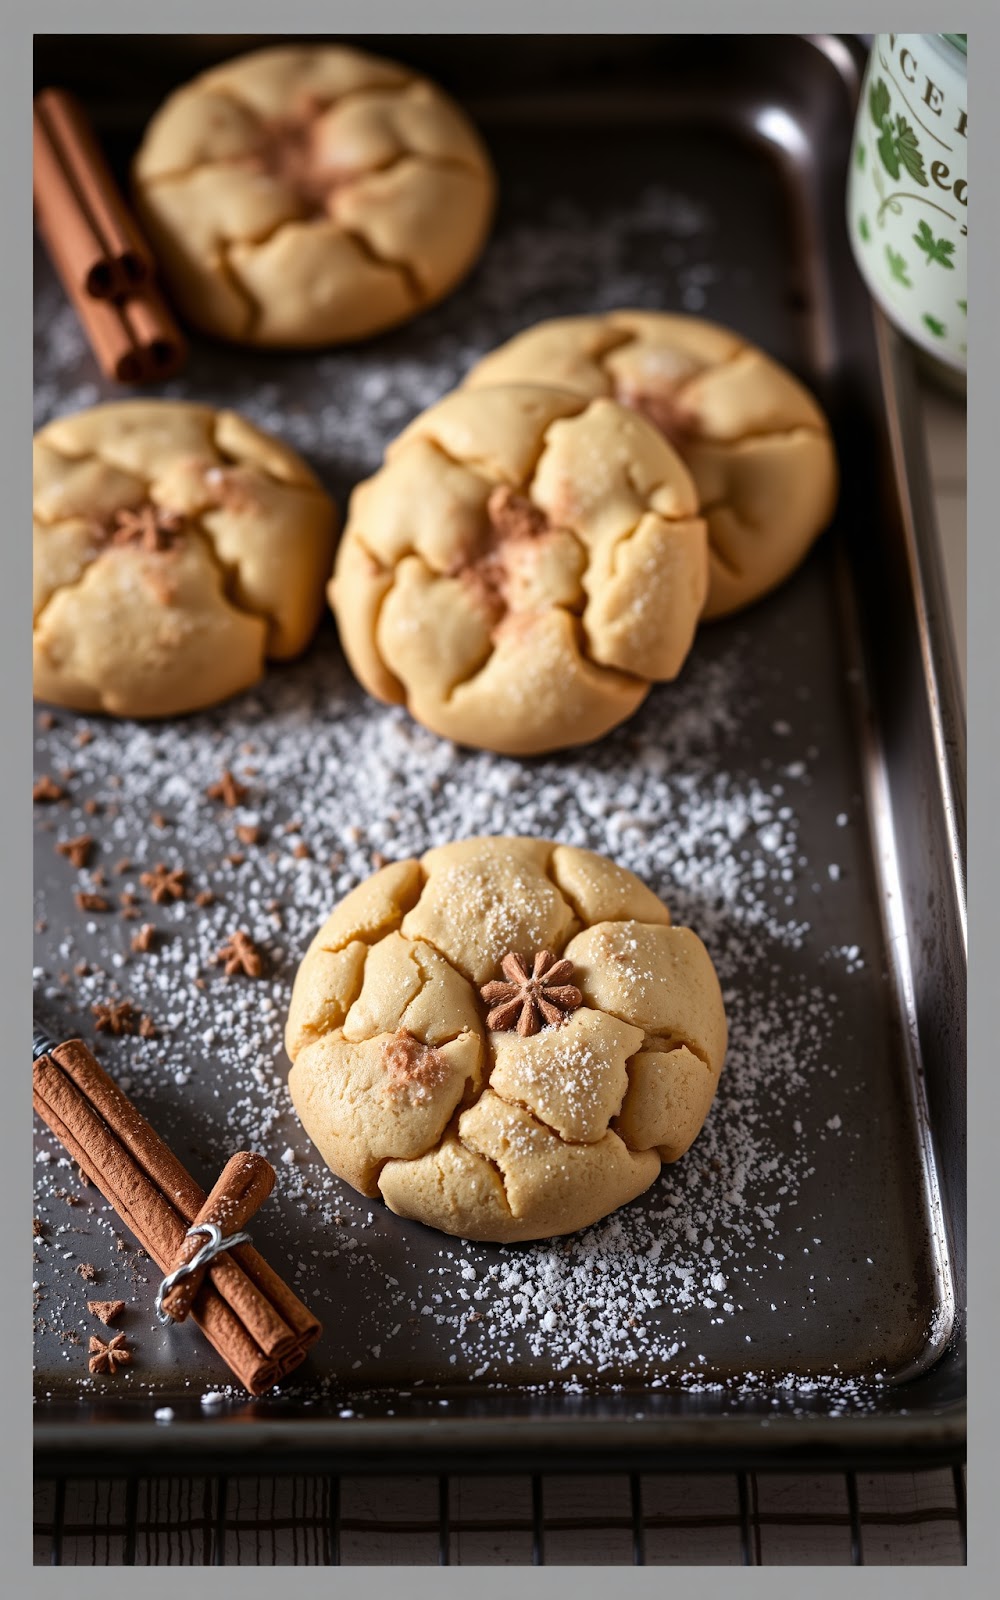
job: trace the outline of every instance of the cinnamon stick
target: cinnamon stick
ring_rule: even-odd
[[[205,1206],[208,1197],[79,1039],[61,1044],[33,1064],[33,1093],[36,1110],[165,1274],[183,1249],[187,1229]],[[190,1314],[243,1385],[253,1394],[263,1393],[299,1364],[322,1331],[318,1320],[250,1245],[242,1245],[213,1259],[194,1297]]]
[[[33,109],[34,199],[36,221],[57,272],[104,374],[118,382],[132,384],[165,380],[178,370],[186,356],[186,342],[152,276],[152,255],[120,193],[78,104],[61,91],[45,90],[36,98]]]
[[[37,188],[41,182],[44,215],[38,219],[46,230],[72,232],[71,256],[79,263],[84,290],[95,298],[116,298],[133,293],[151,277],[152,262],[149,248],[127,209],[78,101],[64,90],[44,89],[33,103],[34,152]],[[45,170],[39,178],[38,165]]]
[[[239,1152],[231,1158],[192,1223],[192,1227],[212,1223],[218,1226],[224,1238],[240,1231],[270,1195],[275,1181],[274,1169],[264,1158],[252,1152]],[[162,1308],[176,1323],[186,1320],[208,1268],[203,1266],[176,1284],[163,1298]],[[206,1241],[203,1236],[185,1237],[180,1250],[167,1269],[168,1275],[190,1261]]]

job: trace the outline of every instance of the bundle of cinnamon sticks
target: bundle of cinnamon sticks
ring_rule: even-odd
[[[104,373],[120,383],[139,383],[167,379],[178,370],[186,354],[185,341],[155,282],[153,257],[124,201],[77,100],[63,91],[48,88],[36,97],[33,108],[33,189],[36,220],[53,262]]]
[[[268,1195],[275,1174],[266,1162],[245,1152],[232,1159],[209,1197],[78,1039],[54,1046],[33,1063],[33,1098],[36,1111],[165,1274],[191,1259],[204,1240],[188,1237],[190,1225],[214,1220],[229,1237]],[[241,1383],[255,1396],[265,1392],[299,1364],[323,1330],[318,1320],[252,1246],[244,1243],[225,1251],[172,1289],[162,1304],[176,1322],[190,1314]]]

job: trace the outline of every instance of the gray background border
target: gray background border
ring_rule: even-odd
[[[1000,947],[1000,753],[996,709],[1000,664],[995,596],[1000,592],[1000,554],[991,471],[977,468],[996,450],[996,374],[1000,369],[1000,315],[988,299],[987,265],[1000,259],[995,161],[984,156],[972,274],[983,285],[972,293],[978,321],[970,377],[970,521],[974,529],[969,585],[970,849],[971,994],[970,1155],[971,1238],[978,1269],[973,1276],[969,1477],[970,1568],[944,1576],[935,1569],[878,1569],[850,1577],[825,1568],[744,1571],[737,1579],[730,1569],[682,1568],[685,1597],[715,1596],[739,1583],[745,1591],[799,1597],[804,1578],[811,1593],[830,1595],[852,1582],[880,1594],[985,1593],[996,1563],[1000,1461],[1000,1393],[984,1359],[978,1360],[980,1328],[993,1346],[1000,1317],[991,1213],[996,1205],[994,1130],[1000,1127],[1000,1076],[994,1068],[993,950]],[[3,1117],[0,1220],[9,1282],[19,1285],[2,1303],[7,1390],[1,1413],[5,1448],[0,1459],[0,1518],[8,1592],[105,1597],[136,1593],[136,1574],[112,1569],[31,1569],[30,1325],[26,1316],[26,1188],[30,1178],[27,1074],[31,989],[20,960],[31,911],[30,853],[20,843],[26,829],[31,751],[31,687],[26,595],[29,583],[27,440],[18,424],[32,359],[30,238],[8,235],[0,252],[7,426],[0,438],[13,514],[5,555],[0,653],[4,734],[14,756],[3,763],[2,802],[6,844],[3,954],[0,969],[14,1095],[10,1115]],[[965,0],[960,17],[943,17],[937,3],[820,6],[817,0],[755,0],[751,13],[737,0],[704,0],[688,8],[645,0],[509,0],[492,10],[460,0],[354,0],[282,0],[279,17],[286,32],[536,32],[584,33],[926,29],[961,21],[970,35],[977,150],[1000,151],[1000,10],[988,0]],[[275,10],[264,0],[171,0],[169,7],[132,0],[89,0],[83,21],[78,0],[8,0],[0,60],[0,114],[5,124],[0,162],[7,217],[27,217],[30,205],[30,99],[32,32],[274,32]],[[297,1569],[280,1578],[294,1594],[368,1593],[387,1576],[382,1569],[340,1569],[335,1580],[317,1569]],[[565,1596],[598,1593],[611,1575],[606,1568],[519,1570],[515,1581]],[[247,1597],[274,1592],[272,1571],[241,1569],[200,1577],[195,1592]],[[459,1569],[406,1569],[405,1584],[413,1600],[469,1587]],[[614,1569],[614,1581],[637,1595],[662,1592],[664,1577],[653,1570]],[[474,1583],[483,1600],[508,1593],[512,1574],[499,1569],[478,1569]],[[141,1582],[155,1593],[177,1583],[174,1572],[145,1570]]]

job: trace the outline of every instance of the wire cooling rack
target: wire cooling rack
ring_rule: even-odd
[[[898,1472],[560,1475],[516,1476],[356,1476],[53,1478],[35,1481],[34,1564],[97,1566],[224,1565],[795,1565],[963,1565],[966,1558],[965,1468]]]

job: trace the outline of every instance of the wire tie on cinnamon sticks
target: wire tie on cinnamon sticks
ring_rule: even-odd
[[[46,1027],[36,1025],[33,1041],[33,1102],[41,1118],[165,1275],[197,1253],[195,1240],[187,1237],[187,1230],[214,1221],[226,1237],[244,1225],[272,1191],[275,1170],[258,1154],[242,1151],[231,1158],[210,1196],[206,1194],[78,1038],[53,1044]],[[262,1394],[295,1368],[322,1333],[321,1323],[251,1244],[241,1243],[221,1253],[175,1285],[164,1302],[177,1321],[189,1314],[238,1379],[254,1395]]]
[[[185,1262],[164,1277],[157,1292],[154,1304],[157,1317],[160,1323],[164,1325],[180,1320],[164,1309],[164,1299],[177,1284],[194,1275],[217,1255],[239,1244],[251,1242],[251,1234],[242,1230],[225,1238],[219,1226],[211,1221],[194,1225],[187,1230],[185,1237],[190,1239],[207,1234],[206,1241],[189,1261]]]

